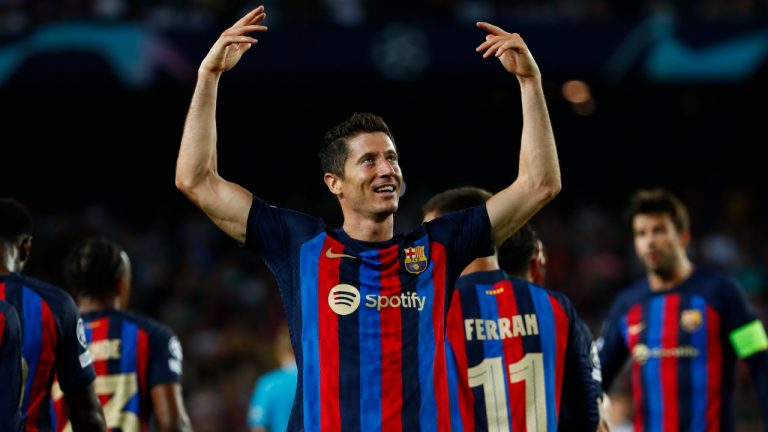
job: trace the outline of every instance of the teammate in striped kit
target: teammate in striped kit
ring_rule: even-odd
[[[484,22],[477,25],[489,35],[477,49],[486,57],[496,55],[506,69],[517,77],[521,90],[524,117],[518,179],[483,205],[421,226],[413,232],[394,235],[394,218],[403,182],[394,140],[383,119],[371,114],[356,114],[329,131],[321,144],[320,155],[326,185],[339,201],[345,221],[340,229],[328,228],[321,219],[268,205],[242,187],[222,179],[217,170],[215,109],[217,84],[222,73],[233,67],[255,40],[246,34],[267,29],[260,25],[265,16],[262,6],[252,11],[221,35],[199,68],[198,81],[187,118],[177,164],[176,185],[226,233],[260,255],[276,277],[288,319],[298,367],[298,386],[288,430],[325,431],[388,431],[449,430],[451,426],[444,349],[444,322],[454,283],[462,269],[476,257],[489,254],[493,244],[501,243],[560,191],[560,172],[538,68],[521,38]]]
[[[21,355],[22,343],[22,334],[18,316],[14,308],[8,302],[0,301],[0,390],[0,431],[18,432],[23,430],[20,408],[22,375],[22,359]]]
[[[151,418],[158,431],[190,431],[191,427],[183,402],[180,380],[182,369],[182,348],[176,336],[164,325],[147,317],[124,310],[129,302],[132,272],[128,255],[118,244],[104,237],[93,237],[85,240],[74,248],[67,260],[66,269],[69,286],[75,296],[85,324],[85,335],[96,373],[95,388],[103,405],[108,431],[133,432],[149,430]],[[54,391],[55,407],[57,418],[57,430],[69,430],[68,415],[65,407]]]
[[[539,287],[544,280],[545,261],[542,245],[529,225],[525,225],[500,246],[498,254],[476,259],[464,269],[454,291],[447,320],[448,358],[453,418],[461,419],[464,431],[554,431],[558,430],[595,431],[599,421],[598,403],[601,395],[599,365],[596,360],[596,351],[588,327],[579,319],[567,296]],[[443,191],[431,198],[423,207],[426,222],[482,203],[492,195],[486,191],[472,186]],[[510,270],[511,277],[500,268]]]
[[[73,422],[80,430],[103,431],[105,427],[102,410],[95,394],[93,385],[94,373],[91,358],[86,348],[83,325],[73,300],[65,291],[47,283],[19,274],[30,255],[32,220],[26,208],[14,199],[0,199],[0,277],[0,299],[10,303],[18,313],[22,328],[23,338],[22,359],[26,376],[21,409],[27,431],[52,431],[52,417],[50,400],[53,378],[57,375],[72,413]]]
[[[605,390],[609,389],[615,377],[627,360],[631,359],[631,376],[634,410],[634,427],[636,431],[733,431],[733,384],[736,358],[746,360],[758,392],[764,427],[768,432],[768,339],[763,325],[751,311],[739,287],[728,278],[720,274],[695,268],[687,256],[686,248],[690,241],[689,220],[687,210],[680,200],[670,192],[660,189],[638,191],[632,198],[628,212],[633,232],[635,250],[646,268],[647,277],[639,280],[621,293],[614,302],[598,342],[602,364]]]

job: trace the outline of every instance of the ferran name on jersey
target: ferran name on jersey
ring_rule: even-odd
[[[428,259],[425,253],[425,246],[414,246],[412,247],[407,247],[403,249],[404,255],[404,264],[407,271],[413,274],[419,274],[426,270],[428,266]]]

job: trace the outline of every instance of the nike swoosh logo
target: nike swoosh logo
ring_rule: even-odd
[[[335,253],[332,251],[332,247],[329,247],[326,251],[325,256],[332,259],[337,258],[349,258],[356,259],[356,257],[351,255],[340,253]]]
[[[631,335],[635,335],[641,332],[645,328],[645,324],[643,323],[637,323],[639,324],[632,325],[628,327],[628,333]]]

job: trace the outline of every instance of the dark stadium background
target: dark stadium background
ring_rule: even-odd
[[[496,191],[515,179],[521,124],[517,82],[494,61],[484,61],[473,51],[484,35],[473,27],[469,5],[486,5],[490,21],[522,34],[541,68],[562,166],[563,192],[532,221],[549,248],[549,286],[566,291],[596,333],[614,294],[629,280],[641,274],[622,213],[628,196],[639,187],[666,186],[690,204],[694,237],[692,254],[698,264],[718,267],[740,280],[764,320],[768,314],[768,196],[765,191],[766,99],[768,95],[768,25],[765,2],[682,2],[667,15],[654,13],[651,2],[582,1],[359,3],[368,17],[338,18],[327,4],[295,1],[276,4],[271,30],[221,82],[218,113],[220,174],[273,203],[324,216],[332,225],[340,221],[340,211],[323,184],[315,148],[325,130],[356,110],[382,114],[395,134],[407,185],[395,229],[405,230],[420,222],[419,205],[431,195],[450,186],[475,185]],[[179,334],[185,349],[185,397],[197,430],[243,430],[245,411],[255,378],[273,366],[269,341],[282,315],[273,280],[261,263],[223,235],[174,188],[174,163],[198,64],[218,35],[250,5],[241,2],[127,3],[116,12],[95,7],[109,2],[52,3],[37,1],[0,5],[0,141],[1,145],[0,195],[17,197],[29,206],[35,217],[35,240],[29,273],[63,284],[60,263],[70,245],[85,234],[105,234],[124,244],[135,264],[133,308],[165,322]],[[746,372],[740,369],[737,409],[743,431],[758,418]],[[589,85],[591,100],[577,107],[563,97],[562,86],[568,80],[582,80]],[[145,61],[146,69],[130,69]]]

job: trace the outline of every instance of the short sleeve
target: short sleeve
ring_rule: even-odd
[[[152,388],[158,385],[179,382],[182,374],[183,350],[178,338],[169,330],[169,329],[159,326],[150,333],[150,353],[148,377],[148,387]]]
[[[77,310],[74,302],[67,294],[61,297],[61,307],[60,326],[61,332],[57,346],[56,365],[56,371],[61,388],[66,393],[69,388],[87,386],[96,378],[92,363],[92,359],[87,347],[84,324]]]

